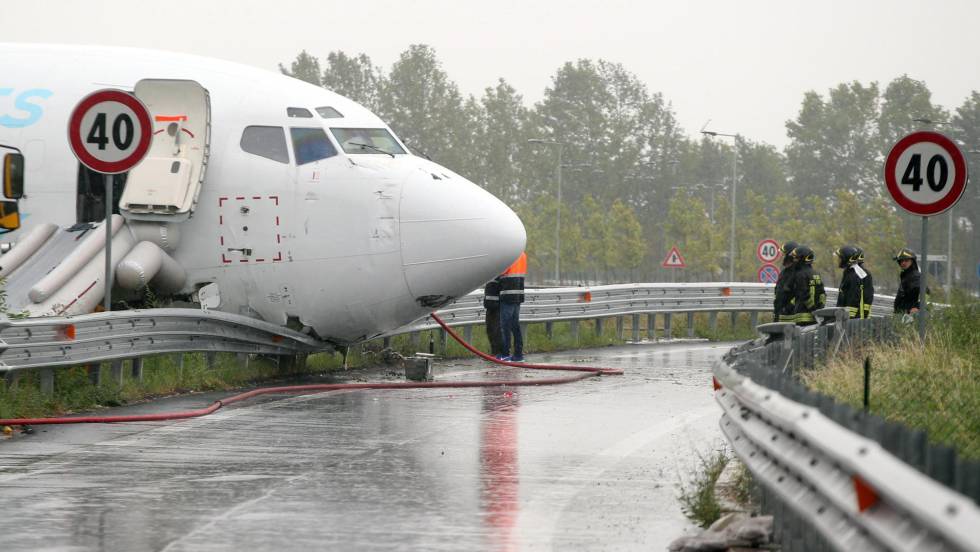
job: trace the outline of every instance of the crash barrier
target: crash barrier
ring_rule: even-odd
[[[67,317],[46,317],[0,320],[0,373],[12,374],[22,369],[42,369],[42,389],[50,392],[52,377],[49,368],[142,357],[161,353],[198,351],[248,353],[287,356],[327,350],[331,345],[301,333],[241,315],[193,309],[148,309],[108,312]],[[693,336],[695,313],[707,313],[713,330],[719,313],[727,312],[734,316],[741,312],[749,313],[754,326],[759,313],[771,312],[773,285],[746,283],[686,283],[682,284],[637,284],[535,289],[526,290],[521,316],[523,324],[544,322],[550,331],[552,322],[570,321],[575,335],[580,320],[597,320],[596,330],[601,331],[603,319],[616,318],[618,328],[623,329],[623,317],[632,316],[633,339],[639,341],[641,332],[640,315],[647,315],[647,337],[654,337],[657,316],[661,316],[664,337],[672,337],[672,319],[675,314],[687,315],[689,336]],[[452,302],[437,312],[449,326],[462,326],[467,334],[485,318],[481,291],[475,291]],[[378,338],[384,338],[439,328],[428,316]],[[881,295],[875,309],[889,310],[893,299]],[[828,290],[828,301],[834,301],[836,290]]]
[[[764,337],[733,349],[714,369],[717,400],[723,411],[720,428],[761,487],[762,511],[775,515],[775,540],[788,550],[980,550],[980,470],[980,463],[960,458],[951,447],[929,443],[925,433],[856,409],[802,386],[797,373],[843,348],[876,343],[895,338],[891,318],[849,320],[844,309],[825,309],[817,314],[823,324],[804,329],[785,323],[765,324],[758,328]]]

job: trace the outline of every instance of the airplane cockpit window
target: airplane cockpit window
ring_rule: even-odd
[[[287,107],[287,116],[291,118],[311,118],[313,117],[312,113],[308,109],[296,107]]]
[[[301,165],[337,155],[337,151],[327,137],[326,133],[320,128],[291,128],[290,130],[293,143],[294,155],[296,159],[296,164]]]
[[[284,129],[280,127],[258,126],[250,126],[245,128],[240,143],[242,151],[282,163],[289,164],[289,159]]]
[[[343,115],[339,111],[332,107],[325,106],[315,108],[320,117],[325,119],[334,118],[343,118]]]
[[[405,150],[401,147],[388,130],[381,128],[330,128],[333,134],[347,154],[385,154],[389,155],[400,154],[406,154]]]

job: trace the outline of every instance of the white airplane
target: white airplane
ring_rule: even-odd
[[[514,261],[525,247],[526,231],[514,212],[482,188],[442,166],[412,154],[384,122],[359,104],[326,90],[286,76],[228,62],[167,52],[101,47],[0,43],[0,147],[0,154],[20,150],[25,168],[19,210],[23,227],[9,236],[18,244],[0,258],[0,276],[25,282],[26,309],[34,315],[90,313],[102,299],[103,232],[65,226],[104,220],[102,177],[80,165],[70,150],[67,129],[70,113],[83,97],[104,87],[131,91],[147,105],[154,121],[154,137],[149,154],[128,176],[113,223],[112,259],[119,259],[115,284],[121,293],[148,283],[199,301],[199,290],[219,291],[220,310],[257,317],[273,323],[312,330],[320,338],[338,344],[356,342],[399,327],[480,286]]]

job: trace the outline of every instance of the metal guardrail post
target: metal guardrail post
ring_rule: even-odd
[[[637,344],[640,340],[640,314],[633,314],[631,322],[632,336],[632,341]]]
[[[616,336],[618,340],[622,341],[624,338],[624,316],[616,316]]]
[[[205,365],[208,370],[212,370],[216,368],[217,353],[213,351],[209,351],[205,353]]]
[[[382,339],[382,345],[383,349],[387,349],[391,348],[392,338],[389,336],[387,336]],[[466,327],[469,328],[471,327]]]
[[[656,313],[647,313],[647,336],[649,340],[654,341],[656,340]]]
[[[731,311],[730,314],[730,320],[733,333],[736,327],[738,313],[735,311]]]
[[[46,367],[41,369],[39,374],[40,378],[40,390],[43,395],[47,397],[52,396],[54,392],[55,376],[55,369],[51,367]]]
[[[594,329],[596,337],[601,337],[603,334],[603,318],[595,318],[594,323]]]
[[[463,328],[464,338],[468,343],[471,343],[473,339],[473,326],[469,325],[471,326],[466,326]]]
[[[131,375],[132,379],[138,382],[143,383],[143,365],[144,359],[141,357],[136,357],[131,360]]]
[[[444,330],[440,330],[439,337],[439,347],[442,354],[446,355],[448,348],[448,333]],[[524,325],[522,325],[521,329],[523,334]]]
[[[750,313],[750,326],[754,328],[758,325],[759,312],[757,311],[753,311],[751,312]],[[734,333],[734,329],[733,327],[733,331]]]
[[[672,317],[672,313],[668,312],[663,314],[663,323],[664,339],[672,339],[672,330],[671,325]]]
[[[688,338],[693,338],[695,333],[694,321],[695,319],[695,312],[687,312],[687,332]]]
[[[572,341],[577,344],[579,339],[579,322],[576,318],[576,320],[570,320],[570,330]]]
[[[554,323],[551,321],[547,321],[549,322],[545,322],[545,329],[548,340],[552,340],[553,339],[554,331]]]
[[[718,323],[718,312],[714,311],[709,313],[709,330],[713,333],[717,331]]]
[[[102,382],[102,367],[100,363],[94,363],[86,366],[91,384],[97,387],[101,386]]]

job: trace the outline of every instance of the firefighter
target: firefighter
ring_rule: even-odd
[[[903,248],[893,258],[898,264],[901,269],[899,289],[894,301],[894,312],[904,314],[916,314],[920,308],[920,297],[921,275],[917,262],[916,254],[908,248]]]
[[[815,255],[811,248],[804,245],[799,245],[790,254],[793,265],[793,273],[788,285],[788,290],[793,307],[792,321],[801,326],[813,325],[816,321],[813,312],[824,307],[826,298],[825,291],[820,275],[813,270],[812,265]]]
[[[520,324],[520,307],[524,300],[524,285],[527,269],[527,257],[523,251],[518,259],[500,275],[500,303],[501,349],[498,359],[518,362],[523,361],[523,342]],[[511,344],[513,340],[513,353],[511,353]]]
[[[500,287],[500,281],[498,277],[486,284],[484,291],[485,323],[485,327],[490,346],[490,351],[493,356],[501,355],[501,343],[502,335],[500,323],[500,303],[499,299]]]
[[[790,254],[798,245],[796,242],[788,241],[781,246],[780,249],[782,256],[782,269],[775,285],[775,295],[773,303],[774,311],[773,321],[781,321],[792,322],[792,306],[790,302],[790,297],[786,288],[791,278],[793,265]]]
[[[864,252],[859,248],[852,245],[846,245],[833,252],[838,258],[838,265],[843,271],[836,306],[847,308],[850,318],[869,318],[874,295],[873,280],[871,275],[863,266],[864,260]]]

